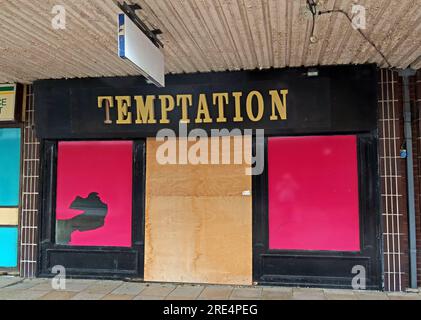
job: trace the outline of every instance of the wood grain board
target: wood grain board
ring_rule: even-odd
[[[160,165],[156,160],[156,150],[162,142],[157,142],[153,139],[147,140],[145,239],[145,281],[190,282],[228,284],[252,284],[252,196],[243,196],[242,191],[251,190],[251,177],[245,174],[246,164],[234,164],[194,165],[188,164]],[[250,156],[250,139],[246,138],[246,155]]]

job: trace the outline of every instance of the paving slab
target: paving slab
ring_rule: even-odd
[[[18,277],[4,276],[0,276],[0,288],[2,288],[10,286],[18,283],[23,281],[23,279]]]
[[[83,282],[79,280],[75,281],[76,280],[66,280],[65,285],[65,291],[80,292],[87,289],[95,283],[97,282]]]
[[[179,285],[165,298],[168,300],[194,300],[198,298],[198,297],[204,289],[204,286],[183,285]]]
[[[70,291],[66,291],[54,290],[49,292],[45,295],[40,297],[40,300],[69,300],[74,297],[77,293],[78,292]]]
[[[165,296],[155,296],[149,295],[151,296],[145,295],[140,295],[136,296],[133,300],[164,300],[165,298]]]
[[[116,289],[124,283],[121,281],[113,281],[107,280],[105,281],[101,281],[94,283],[86,288],[86,289],[82,291],[87,293],[94,294],[105,294],[103,295],[110,293]]]
[[[325,289],[323,290],[325,295],[328,300],[357,300],[357,297],[353,290],[339,289]]]
[[[70,291],[79,292],[84,290],[87,289],[95,284],[99,284],[103,283],[99,280],[94,280],[70,279],[66,279],[65,282],[65,286],[64,291]],[[46,280],[31,287],[28,287],[34,290],[53,290],[52,285],[52,279],[46,279]],[[25,283],[21,286],[25,288]]]
[[[36,290],[47,291],[54,290],[54,288],[52,286],[52,279],[48,279],[48,280],[35,285],[36,286],[31,287],[30,290]]]
[[[80,292],[71,298],[71,300],[99,300],[103,298],[103,297],[107,295],[104,293],[92,293],[84,292]]]
[[[309,288],[293,288],[293,292],[292,297],[293,300],[326,300],[325,292],[321,289]]]
[[[123,294],[136,296],[140,294],[147,286],[147,284],[146,283],[126,282],[128,283],[124,283],[120,286],[114,290],[113,289],[112,294]]]
[[[159,284],[153,283],[153,284],[146,285],[148,286],[140,293],[140,295],[145,296],[154,296],[165,297],[170,293],[176,288],[176,286],[171,284]]]
[[[387,293],[388,298],[391,300],[421,300],[421,296],[420,294],[412,293]]]
[[[10,297],[17,294],[17,292],[19,292],[22,290],[17,290],[9,288],[3,288],[1,289],[0,290],[0,300],[6,300]]]
[[[34,278],[32,279],[20,279],[24,281],[18,282],[16,283],[8,287],[8,288],[15,289],[22,289],[20,290],[28,289],[32,288],[41,283],[44,283],[45,281],[44,279]]]
[[[358,299],[357,296],[352,293],[345,294],[335,293],[325,293],[325,296],[327,300],[356,300]]]
[[[358,300],[389,300],[389,299],[386,293],[382,292],[357,292],[356,295]]]
[[[224,300],[229,299],[230,295],[232,294],[233,288],[234,287],[228,286],[206,286],[197,299],[202,300]]]
[[[236,300],[236,299],[240,300],[244,299],[249,300],[261,299],[262,288],[253,288],[241,287],[239,288],[234,288],[232,293],[230,297],[231,300]]]
[[[102,298],[102,300],[134,300],[132,299],[136,296],[135,295],[119,294],[109,294]]]
[[[267,300],[288,300],[292,299],[292,295],[293,291],[292,288],[280,287],[264,287],[261,295],[262,299]]]
[[[8,296],[4,299],[7,300],[36,300],[49,293],[49,291],[33,290],[11,290],[8,292]]]

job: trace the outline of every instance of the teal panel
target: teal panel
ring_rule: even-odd
[[[18,128],[2,128],[0,131],[0,206],[18,206],[19,202],[20,167],[21,130]]]
[[[9,268],[13,268],[17,266],[17,249],[18,235],[18,231],[17,227],[0,227],[0,267],[4,268],[5,267]]]

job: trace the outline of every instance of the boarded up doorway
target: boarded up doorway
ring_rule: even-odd
[[[144,277],[146,281],[158,281],[227,284],[252,284],[252,197],[243,191],[251,191],[251,176],[245,174],[245,170],[248,166],[243,160],[241,164],[233,164],[234,153],[244,152],[241,156],[251,157],[251,141],[249,137],[244,138],[243,150],[233,149],[233,138],[225,137],[225,142],[231,142],[224,145],[220,138],[219,150],[231,150],[231,164],[173,164],[161,165],[156,160],[156,151],[162,143],[152,139],[147,140],[145,232],[145,268]],[[209,138],[209,160],[211,151],[210,142],[218,138]],[[195,143],[188,142],[188,147]]]

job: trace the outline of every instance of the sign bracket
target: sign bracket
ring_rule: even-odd
[[[145,23],[140,19],[136,13],[136,10],[141,10],[142,8],[140,5],[136,4],[127,4],[126,2],[120,3],[121,2],[116,2],[117,6],[125,13],[142,32],[152,41],[155,46],[159,48],[163,48],[164,46],[162,42],[158,39],[157,35],[163,34],[161,33],[163,32],[159,29],[149,29]]]

